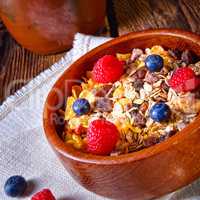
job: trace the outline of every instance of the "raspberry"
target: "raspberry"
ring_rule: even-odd
[[[31,199],[32,200],[57,200],[55,198],[49,189],[43,189],[43,190],[35,194]]]
[[[99,155],[107,155],[111,153],[115,146],[117,142],[119,137],[119,133],[116,126],[112,123],[108,121],[102,119],[98,119],[93,121],[92,121],[89,126],[87,133],[87,150],[91,153]]]
[[[172,75],[171,79],[169,81],[169,86],[175,90],[177,92],[186,92],[191,91],[197,88],[199,84],[199,78],[196,77],[194,72],[191,68],[187,67],[184,67],[176,69]]]
[[[94,66],[92,73],[93,80],[99,83],[105,83],[114,82],[118,80],[120,80],[119,79],[123,73],[123,67],[124,63],[121,61],[120,61],[115,57],[111,55],[106,55],[104,56],[98,60]]]

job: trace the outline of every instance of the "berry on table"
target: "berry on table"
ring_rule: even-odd
[[[74,112],[79,116],[86,114],[90,111],[90,105],[87,99],[81,98],[77,99],[73,104],[72,107]]]
[[[7,195],[11,197],[18,197],[22,195],[25,191],[27,187],[27,183],[25,179],[21,176],[15,175],[17,176],[11,176],[6,182],[4,186],[4,190]]]
[[[43,190],[35,194],[31,199],[32,200],[56,200],[52,193],[49,189],[43,189]]]
[[[122,75],[124,70],[123,65],[124,67],[124,63],[123,62],[118,60],[115,56],[111,55],[106,55],[104,56],[98,60],[94,66],[92,73],[93,80],[99,83],[105,83],[114,82],[118,80]]]
[[[188,67],[181,67],[183,68],[179,68],[174,71],[170,80],[169,81],[169,86],[172,88],[177,92],[186,92],[191,91],[195,89],[199,86],[200,81],[199,80],[192,69]]]
[[[162,102],[154,104],[150,110],[150,116],[154,121],[159,122],[167,120],[170,116],[170,109],[168,105]]]
[[[107,155],[111,153],[113,149],[114,149],[119,137],[119,133],[116,126],[112,123],[106,120],[102,119],[98,119],[93,121],[89,124],[89,127],[87,133],[87,150],[91,153],[99,155]]]
[[[151,55],[149,55],[145,60],[145,64],[149,71],[152,72],[157,72],[159,71],[163,68],[164,62],[163,58],[159,55],[153,54]]]

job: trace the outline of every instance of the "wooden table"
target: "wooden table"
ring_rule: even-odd
[[[200,22],[200,0],[114,0],[112,1],[108,1],[109,9],[107,9],[107,13],[109,24],[110,34],[113,36],[121,35],[131,31],[134,31],[152,28],[179,28],[192,31],[196,33],[200,33],[199,20]],[[65,52],[53,55],[43,56],[30,52],[26,50],[15,42],[6,30],[4,26],[0,22],[0,95],[0,103],[8,96],[12,94],[37,75],[46,69],[61,58]]]

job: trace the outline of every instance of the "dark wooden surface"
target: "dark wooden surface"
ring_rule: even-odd
[[[192,31],[200,34],[200,28],[199,24],[200,18],[200,0],[128,0],[113,0],[114,10],[108,10],[108,17],[110,24],[110,31],[112,35],[116,36],[117,34],[121,35],[131,31],[142,30],[152,28],[179,28]],[[1,23],[0,26],[0,96],[0,104],[8,96],[12,94],[37,75],[46,69],[55,62],[59,60],[65,53],[60,53],[55,55],[43,56],[32,53],[26,50],[17,44],[16,43],[7,32]],[[109,0],[109,7],[113,3],[110,1]]]

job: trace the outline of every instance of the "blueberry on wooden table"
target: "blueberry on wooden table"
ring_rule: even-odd
[[[149,55],[145,60],[145,64],[149,71],[152,72],[157,72],[159,71],[163,68],[164,62],[163,58],[159,55],[153,54],[151,55]]]
[[[159,122],[164,121],[169,119],[171,111],[170,113],[170,109],[168,105],[162,102],[161,102],[159,103],[154,104],[150,110],[150,116],[154,121]]]
[[[10,176],[12,177],[8,178],[4,186],[4,190],[6,194],[7,195],[11,197],[18,197],[22,195],[25,191],[27,187],[27,183],[25,179],[21,176]]]
[[[78,98],[80,99],[77,99],[74,103],[72,107],[74,112],[79,116],[86,114],[90,111],[90,105],[87,99],[82,98]]]

